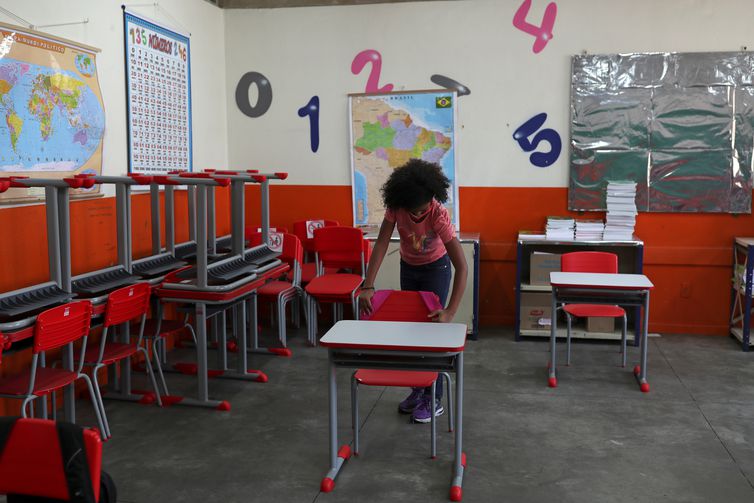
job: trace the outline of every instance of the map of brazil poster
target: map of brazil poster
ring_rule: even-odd
[[[97,74],[96,49],[19,27],[0,23],[0,175],[33,176],[49,178],[62,178],[81,173],[101,174],[105,112]],[[1,202],[17,202],[40,198],[43,194],[31,189],[11,189],[0,195]],[[96,185],[90,192],[98,190]]]
[[[450,181],[449,200],[445,203],[454,224],[458,229],[458,188],[456,180],[456,92],[439,91],[405,91],[382,94],[353,94],[349,96],[351,166],[354,219],[355,225],[380,225],[384,215],[380,189],[392,171],[414,157],[439,164]]]

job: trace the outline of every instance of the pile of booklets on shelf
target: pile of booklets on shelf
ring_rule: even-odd
[[[618,241],[627,240],[632,240],[636,221],[637,210],[635,201],[636,193],[636,183],[627,181],[610,181],[607,186],[606,193],[606,202],[607,210],[606,223],[603,236],[604,240],[614,240]]]
[[[550,216],[547,218],[546,231],[546,240],[574,240],[574,234],[575,220],[570,217],[564,217]]]
[[[604,223],[600,220],[575,220],[575,234],[576,240],[595,241],[599,241],[603,239]]]

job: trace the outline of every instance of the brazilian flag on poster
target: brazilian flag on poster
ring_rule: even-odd
[[[436,108],[451,108],[452,104],[452,96],[440,96],[435,98],[435,102]]]

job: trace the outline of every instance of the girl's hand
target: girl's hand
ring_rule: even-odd
[[[359,297],[359,305],[361,314],[371,315],[373,310],[372,304],[371,300],[375,293],[374,289],[365,289],[360,292]]]
[[[429,318],[433,321],[443,323],[451,323],[454,317],[454,314],[446,310],[435,310],[428,314],[428,318]]]

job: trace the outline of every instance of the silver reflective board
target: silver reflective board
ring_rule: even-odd
[[[747,52],[719,52],[715,53],[650,53],[573,56],[572,61],[571,96],[571,139],[569,208],[573,210],[605,210],[605,187],[608,180],[632,180],[637,182],[637,206],[640,211],[663,212],[712,212],[751,213],[751,179],[754,143],[754,56]]]

